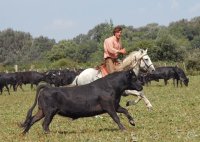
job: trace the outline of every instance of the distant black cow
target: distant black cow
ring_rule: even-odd
[[[8,85],[7,80],[4,75],[6,73],[1,73],[0,76],[0,91],[2,95],[3,91],[3,90],[5,86],[7,90],[9,95],[10,95],[10,93]]]
[[[177,88],[178,86],[178,82],[180,81],[182,87],[182,81],[186,87],[187,85],[188,87],[189,79],[190,78],[187,78],[185,73],[181,68],[175,67],[174,67],[177,74],[178,74],[178,78],[176,78],[177,82]]]
[[[47,82],[52,85],[52,84],[56,86],[56,87],[68,85],[72,83],[72,82],[78,74],[78,72],[66,69],[62,70],[50,70],[45,73],[46,82]]]
[[[36,122],[44,117],[43,128],[45,132],[49,132],[49,126],[54,116],[54,115],[58,114],[62,116],[69,117],[73,119],[77,119],[83,117],[88,117],[97,115],[105,113],[108,113],[112,118],[118,125],[121,130],[124,130],[125,128],[120,122],[120,120],[116,112],[124,113],[129,120],[131,125],[135,125],[134,121],[133,119],[125,108],[121,107],[119,103],[121,98],[122,93],[127,89],[132,89],[140,91],[142,90],[141,84],[137,82],[137,78],[133,71],[124,71],[122,72],[116,72],[105,77],[97,80],[89,84],[80,86],[72,87],[53,87],[44,85],[40,85],[37,90],[35,101],[33,105],[29,110],[27,114],[26,120],[24,122],[21,126],[24,127],[24,134],[29,131],[30,127]],[[38,103],[38,112],[32,117],[32,112],[36,105]]]
[[[22,86],[22,84],[31,84],[31,88],[32,90],[34,84],[35,85],[37,86],[41,81],[45,81],[45,75],[46,74],[35,71],[27,71],[23,72],[17,72],[16,75],[17,73],[17,77],[18,83],[17,81],[18,86]]]
[[[16,73],[1,73],[0,76],[0,90],[2,95],[3,88],[6,87],[6,88],[8,92],[8,94],[10,94],[10,90],[8,86],[14,87],[13,88],[13,90],[16,91],[17,80]]]
[[[171,79],[177,80],[177,87],[178,85],[178,81],[180,80],[184,82],[185,86],[188,86],[189,79],[186,76],[183,70],[180,68],[176,66],[175,67],[173,66],[166,66],[164,67],[157,67],[154,72],[151,73],[146,75],[145,78],[146,82],[148,82],[152,80],[159,81],[159,79],[164,79],[165,86],[166,84],[167,86],[167,82],[170,78]],[[175,87],[175,84],[173,81],[174,85]]]

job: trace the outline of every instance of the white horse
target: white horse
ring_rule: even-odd
[[[134,69],[133,70],[138,77],[139,71],[151,72],[155,70],[154,66],[152,63],[150,58],[147,54],[147,50],[139,49],[141,50],[131,52],[120,64],[117,68],[118,71],[130,69]],[[88,68],[84,70],[74,79],[74,80],[71,85],[82,85],[87,84],[96,80],[103,77],[101,71],[94,68]],[[127,106],[129,105],[138,103],[141,99],[143,99],[148,109],[152,108],[152,106],[150,102],[146,97],[143,92],[143,91],[130,90],[126,90],[125,93],[127,95],[134,95],[138,97],[134,102],[131,101],[127,102]]]

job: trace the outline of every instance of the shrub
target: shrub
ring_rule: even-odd
[[[193,70],[200,71],[200,62],[196,59],[189,59],[187,62],[186,66],[188,70]]]
[[[62,58],[64,59],[61,59],[57,61],[55,61],[55,62],[51,64],[51,68],[76,68],[77,67],[77,63],[71,60],[72,59],[68,59]]]

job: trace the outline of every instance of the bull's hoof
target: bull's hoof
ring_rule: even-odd
[[[26,125],[23,123],[19,123],[21,122],[17,123],[18,127],[24,128]]]
[[[25,131],[24,131],[19,135],[24,136],[28,133]]]
[[[134,120],[131,120],[129,121],[132,126],[135,126],[135,124]]]
[[[125,127],[123,127],[119,129],[122,131],[126,131]]]

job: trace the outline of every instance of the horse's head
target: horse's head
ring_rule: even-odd
[[[124,70],[129,69],[133,69],[136,74],[138,75],[139,71],[146,72],[151,72],[155,70],[153,63],[152,63],[150,58],[147,54],[147,50],[140,49],[139,51],[134,51],[129,54],[123,61],[119,69]]]
[[[150,73],[154,71],[155,69],[155,68],[150,58],[147,53],[147,49],[145,50],[141,49],[139,50],[140,54],[139,60],[140,62],[139,61],[140,70],[144,72],[150,72]]]

